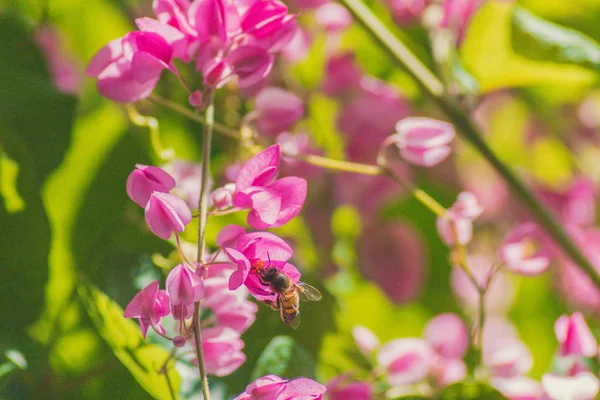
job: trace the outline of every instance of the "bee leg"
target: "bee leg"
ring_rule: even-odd
[[[275,302],[268,300],[266,300],[262,302],[274,310],[279,310],[280,307],[278,299],[276,302]]]

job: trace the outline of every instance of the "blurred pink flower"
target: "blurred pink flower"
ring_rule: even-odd
[[[388,140],[393,143],[400,149],[400,153],[403,158],[410,163],[419,166],[431,167],[439,163],[448,157],[451,152],[450,144],[455,136],[454,127],[448,123],[429,118],[421,117],[408,117],[398,121],[395,127],[397,133],[391,136]]]
[[[563,315],[556,320],[554,328],[556,336],[559,342],[559,354],[562,356],[574,356],[593,357],[597,354],[598,348],[598,343],[584,319],[581,313],[577,312],[569,316]]]
[[[304,112],[303,107],[304,107],[302,99],[292,93],[277,87],[267,87],[258,94],[256,100],[255,110],[257,114],[256,124],[258,129],[261,134],[273,136],[290,129],[302,116]]]
[[[222,377],[230,374],[239,368],[245,362],[246,357],[242,351],[244,344],[240,337],[240,333],[228,327],[213,327],[202,330],[202,347],[204,354],[206,370],[208,374]],[[193,362],[197,365],[197,359]]]
[[[221,210],[229,208],[233,206],[233,195],[235,191],[235,184],[229,183],[216,189],[211,193],[211,202],[215,208]]]
[[[315,21],[324,28],[328,34],[335,34],[349,27],[353,21],[352,17],[345,7],[335,2],[329,2],[319,7],[315,12]]]
[[[256,380],[247,386],[244,392],[237,396],[234,400],[289,400],[293,399],[312,400],[310,399],[319,400],[323,399],[323,395],[327,390],[327,388],[310,379],[304,378],[298,378],[291,380],[283,379],[275,375],[267,375]]]
[[[181,321],[192,317],[194,310],[194,303],[200,301],[204,295],[204,284],[202,279],[187,267],[183,264],[179,264],[170,271],[166,280],[166,289],[169,296],[173,318]]]
[[[544,234],[535,223],[527,222],[518,225],[507,235],[498,250],[498,255],[499,259],[506,263],[506,267],[510,271],[525,275],[535,275],[544,272],[548,267],[550,263],[552,254],[548,247],[547,240]]]
[[[136,164],[136,168],[129,174],[126,184],[126,190],[129,197],[141,207],[145,207],[149,200],[152,193],[157,192],[167,193],[176,186],[175,179],[162,169],[154,166],[149,166]]]
[[[415,298],[420,292],[425,279],[426,267],[423,244],[419,233],[412,227],[399,221],[394,221],[386,224],[375,223],[366,226],[363,231],[358,243],[358,255],[361,268],[366,276],[374,281],[386,294],[391,300],[397,303],[405,302]]]
[[[183,232],[186,226],[192,219],[191,211],[185,202],[180,198],[167,193],[153,192],[145,208],[145,220],[151,231],[157,236],[165,240],[169,239],[173,233]]]
[[[190,208],[194,209],[198,207],[200,194],[200,189],[202,173],[202,168],[201,164],[197,163],[180,160],[176,160],[164,167],[165,170],[169,172],[176,182],[176,186],[173,190],[173,194],[175,194],[186,202]],[[209,174],[209,183],[208,190],[212,189],[213,183]]]
[[[573,377],[564,377],[551,374],[545,374],[542,378],[542,385],[547,396],[551,400],[592,400],[600,390],[600,383],[597,377],[591,373],[587,372],[582,372]]]
[[[533,364],[533,358],[527,346],[520,340],[514,327],[508,320],[500,317],[487,317],[483,329],[482,351],[483,363],[490,372],[493,377],[508,378],[518,377],[528,372],[531,368]]]
[[[445,0],[443,6],[443,17],[439,27],[448,28],[454,30],[458,43],[462,42],[469,23],[473,15],[475,14],[483,0]]]
[[[287,61],[293,63],[297,63],[303,61],[308,55],[311,43],[311,37],[307,31],[299,27],[293,37],[290,41],[282,50],[282,57]]]
[[[377,336],[371,331],[367,328],[359,325],[352,328],[352,333],[353,337],[356,344],[360,351],[366,356],[371,356],[375,350],[380,346],[380,342]]]
[[[59,32],[51,26],[47,25],[40,25],[36,31],[34,38],[38,45],[42,51],[47,64],[50,75],[57,89],[62,92],[68,94],[77,94],[81,87],[81,72],[77,64],[71,55],[66,50],[63,45]]]
[[[336,96],[341,95],[350,90],[358,88],[363,74],[359,67],[356,65],[354,53],[349,52],[345,52],[329,58],[326,65],[322,86],[323,91],[330,96]]]
[[[464,323],[456,314],[448,313],[444,313],[432,318],[427,324],[424,331],[424,337],[436,352],[442,356],[448,358],[462,358],[466,352],[469,344],[469,333]]]
[[[543,391],[541,383],[530,378],[519,376],[518,377],[508,378],[492,378],[490,382],[492,386],[502,393],[506,397],[510,400],[543,400]]]
[[[142,334],[145,339],[147,331],[150,326],[159,334],[164,335],[166,331],[161,324],[161,318],[170,314],[169,301],[169,297],[166,291],[160,290],[158,281],[153,281],[143,289],[133,298],[124,311],[124,318],[138,318],[140,323]]]
[[[275,180],[278,170],[281,157],[281,145],[276,144],[260,152],[245,163],[238,175],[236,181],[236,190],[234,194],[234,206],[251,210],[247,218],[248,225],[256,229],[282,226],[300,213],[306,197],[307,185],[304,179],[297,177],[286,177]]]
[[[433,363],[430,373],[431,377],[437,386],[444,387],[463,380],[467,377],[467,367],[464,361],[460,358],[453,358],[437,357]]]
[[[394,386],[416,383],[426,378],[434,361],[434,352],[425,340],[414,338],[404,338],[390,341],[380,347],[377,354],[377,359],[379,366],[385,369],[385,373],[386,379],[389,385]]]
[[[441,238],[447,246],[453,246],[457,240],[459,244],[466,245],[472,238],[472,221],[478,217],[483,211],[476,198],[471,192],[462,192],[457,197],[456,201],[447,211],[446,216],[439,216],[437,219],[437,228]]]
[[[372,400],[372,388],[370,383],[363,381],[351,381],[347,375],[341,375],[334,378],[327,383],[327,400]]]
[[[393,18],[399,26],[407,26],[415,24],[419,22],[427,6],[430,4],[431,0],[388,0],[387,2]]]
[[[537,193],[558,215],[563,222],[567,224],[581,226],[587,226],[591,225],[595,222],[596,214],[596,197],[597,191],[595,185],[590,181],[585,178],[577,178],[563,191],[558,191],[547,188],[538,188]]]
[[[485,307],[486,313],[494,315],[503,314],[509,310],[514,300],[515,294],[512,283],[502,271],[497,271],[493,277],[484,297]],[[476,313],[479,309],[479,293],[462,269],[458,267],[453,267],[451,274],[451,286],[456,297],[469,313]],[[481,287],[488,282],[490,275],[493,271],[492,260],[484,256],[478,255],[470,255],[467,259],[467,263],[476,280]]]

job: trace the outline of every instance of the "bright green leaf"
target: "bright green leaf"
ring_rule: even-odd
[[[571,152],[560,139],[551,138],[547,137],[538,139],[534,142],[529,159],[529,170],[535,178],[549,186],[560,187],[570,183],[573,173],[573,158]]]
[[[260,356],[252,373],[250,380],[254,380],[262,376],[273,374],[287,378],[301,377],[314,378],[315,374],[315,365],[314,361],[309,353],[295,342],[294,338],[287,336],[275,336],[266,347]]]
[[[17,179],[19,171],[19,164],[4,154],[0,154],[0,194],[4,199],[6,211],[10,214],[23,210],[26,206],[24,201],[17,189]]]
[[[446,388],[434,398],[438,400],[505,400],[506,398],[499,392],[495,389],[483,383],[471,382],[466,381],[451,385]]]
[[[78,287],[80,297],[97,330],[117,357],[129,371],[140,385],[155,399],[171,399],[168,379],[176,395],[179,391],[181,378],[177,372],[172,361],[167,364],[167,374],[161,373],[161,369],[169,357],[169,353],[162,347],[156,344],[149,344],[144,341],[138,323],[123,317],[123,309],[106,295],[87,283],[80,281]]]

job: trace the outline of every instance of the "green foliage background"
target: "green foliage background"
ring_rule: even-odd
[[[3,398],[127,399],[169,398],[165,378],[157,373],[169,354],[157,343],[144,343],[135,322],[122,318],[122,309],[137,291],[136,278],[143,272],[161,273],[149,261],[156,251],[166,256],[173,248],[144,229],[142,212],[125,196],[125,181],[134,164],[154,161],[146,129],[131,125],[123,108],[99,96],[92,81],[87,79],[78,99],[55,91],[41,54],[32,40],[33,28],[43,17],[59,29],[81,68],[102,45],[134,28],[126,13],[139,5],[123,0],[51,0],[44,15],[44,1],[0,0],[0,283],[0,364],[12,367],[0,379]],[[331,215],[335,241],[333,248],[318,248],[301,218],[279,232],[295,241],[307,281],[316,282],[321,268],[331,258],[345,268],[338,276],[316,284],[325,294],[322,303],[305,305],[302,329],[291,333],[271,310],[261,306],[256,323],[244,335],[248,362],[233,375],[212,382],[228,396],[240,392],[253,376],[275,371],[287,376],[313,376],[323,381],[364,362],[352,352],[351,327],[359,323],[371,328],[383,341],[402,336],[418,336],[429,317],[441,312],[460,312],[449,287],[450,268],[446,249],[435,234],[435,218],[413,199],[401,199],[387,207],[381,218],[404,221],[419,231],[425,241],[429,275],[419,300],[395,306],[379,288],[359,275],[354,245],[362,229],[354,209],[339,209]],[[520,0],[518,10],[509,2],[489,1],[476,16],[461,49],[460,62],[482,93],[502,88],[518,88],[523,98],[499,108],[488,131],[490,143],[505,161],[550,184],[569,180],[576,164],[561,141],[551,137],[531,148],[524,147],[527,116],[549,117],[561,106],[579,101],[597,86],[600,63],[600,2],[593,0]],[[552,291],[550,276],[518,280],[518,298],[511,314],[536,361],[531,376],[538,378],[548,368],[554,351],[553,322],[566,308]],[[354,25],[343,35],[342,46],[356,51],[358,61],[367,72],[394,84],[417,104],[424,102],[416,84],[385,55],[360,26]],[[163,141],[183,158],[199,159],[199,126],[146,102],[139,109],[159,119]],[[336,103],[315,92],[308,105],[308,118],[304,123],[320,146],[329,157],[343,158],[342,139],[335,127]],[[317,38],[307,59],[291,68],[291,78],[311,91],[319,87],[324,63],[324,38]],[[379,1],[372,8],[432,67],[427,36],[421,28],[402,31],[394,25]],[[423,175],[419,183],[448,206],[460,188],[441,185]],[[218,99],[216,120],[235,123],[245,104],[232,111],[226,106],[235,93],[224,93]],[[186,102],[173,77],[164,75],[159,90],[164,96]],[[215,170],[224,164],[233,143],[224,138],[216,138]],[[9,350],[18,350],[28,363],[17,368]],[[459,162],[474,162],[478,156],[464,147]],[[209,228],[212,243],[220,225],[231,221],[225,218]],[[138,4],[150,12],[150,0]],[[178,387],[180,378],[173,372],[173,381]],[[300,366],[291,365],[295,359],[303,360]],[[270,367],[268,360],[280,360]]]

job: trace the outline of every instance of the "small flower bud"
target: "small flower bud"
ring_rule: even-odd
[[[229,183],[224,186],[216,189],[211,195],[211,200],[214,207],[220,210],[232,207],[233,203],[233,195],[235,191],[235,183]]]
[[[592,357],[596,355],[597,351],[597,342],[581,313],[577,312],[570,316],[564,315],[558,318],[555,324],[555,331],[559,344],[559,352],[561,356],[577,356]]]
[[[176,183],[174,178],[162,169],[154,166],[147,166],[136,163],[136,169],[131,172],[127,180],[126,187],[127,194],[131,199],[142,207],[145,207],[149,200],[152,193],[157,192],[167,193],[175,187]]]
[[[173,232],[182,232],[187,224],[191,221],[192,217],[190,209],[183,200],[175,196],[165,193],[153,192],[145,208],[145,219],[147,224],[153,233],[164,240],[168,240],[171,236]]]
[[[186,338],[182,336],[178,335],[180,336],[175,336],[173,339],[173,344],[177,347],[181,348],[182,347],[186,344]]]
[[[202,99],[202,95],[201,91],[197,90],[193,92],[188,96],[188,103],[194,107],[201,107],[203,103]]]
[[[448,157],[451,152],[450,144],[454,137],[455,133],[453,126],[448,123],[424,117],[410,117],[400,120],[396,125],[396,134],[392,136],[396,145],[400,150],[401,156],[407,161],[415,165],[430,167],[439,163]]]
[[[361,352],[366,355],[369,355],[379,347],[380,342],[376,335],[371,331],[367,328],[363,326],[355,326],[352,330],[352,334],[356,344]]]

